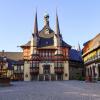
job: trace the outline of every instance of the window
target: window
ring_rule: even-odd
[[[23,66],[21,66],[21,70],[23,70]]]
[[[14,70],[17,70],[17,66],[14,66]]]

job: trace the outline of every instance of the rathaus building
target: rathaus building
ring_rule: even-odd
[[[44,24],[42,29],[40,31],[38,28],[37,12],[35,15],[34,27],[31,39],[25,44],[20,46],[22,48],[23,52],[5,52],[4,49],[1,53],[0,51],[0,64],[1,62],[0,72],[4,71],[4,75],[10,76],[12,80],[22,80],[27,81],[38,80],[42,81],[43,80],[61,80],[78,79],[76,78],[82,77],[83,68],[83,64],[81,54],[80,45],[78,49],[79,50],[73,49],[72,48],[72,47],[63,40],[62,35],[60,32],[58,17],[57,13],[56,16],[55,30],[50,29],[49,20],[49,16],[47,13],[44,17]],[[4,63],[5,67],[2,67],[2,63]],[[3,62],[3,59],[6,58],[6,61]]]
[[[70,63],[69,59],[71,47],[69,44],[65,43],[60,32],[58,17],[57,13],[56,16],[56,26],[55,30],[53,30],[50,28],[49,21],[49,16],[47,13],[44,17],[44,25],[42,29],[42,30],[39,31],[38,29],[37,12],[35,16],[34,27],[34,32],[32,33],[32,37],[30,41],[24,45],[21,45],[21,47],[23,50],[24,64],[24,79],[25,81],[36,80],[69,80],[69,69]],[[75,56],[74,54],[73,56]]]

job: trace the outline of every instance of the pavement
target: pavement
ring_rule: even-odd
[[[11,83],[12,85],[8,87],[0,87],[0,100],[100,100],[100,82],[94,83],[87,83],[83,81],[34,81],[30,82],[13,82]]]

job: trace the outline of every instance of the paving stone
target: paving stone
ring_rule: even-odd
[[[34,81],[30,82],[11,82],[12,86],[8,87],[0,87],[0,100],[100,100],[100,82],[94,83],[87,83],[83,81],[51,81],[47,82],[45,81],[41,82],[37,81]]]

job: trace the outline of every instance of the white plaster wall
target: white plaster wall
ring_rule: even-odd
[[[57,38],[54,34],[54,46],[57,46]]]
[[[56,73],[54,71],[54,63],[51,63],[50,66],[50,73],[52,74]]]
[[[8,67],[8,63],[6,63],[3,65],[3,69],[7,69]]]
[[[39,74],[43,74],[43,68],[41,63],[39,63]]]
[[[30,69],[30,63],[27,61],[25,61],[24,64],[24,81],[30,81],[31,80]],[[26,78],[26,76],[27,76],[27,77]]]
[[[7,77],[10,77],[11,75],[11,70],[8,70],[7,73]]]
[[[69,64],[67,60],[64,64],[64,69],[63,80],[69,80]],[[67,74],[67,76],[64,75]]]
[[[23,64],[22,66],[21,64],[21,70],[25,69],[24,68]]]
[[[34,46],[33,41],[34,40],[33,37],[32,35],[31,42],[31,52],[30,52],[32,56],[33,52],[33,44]]]

